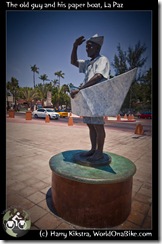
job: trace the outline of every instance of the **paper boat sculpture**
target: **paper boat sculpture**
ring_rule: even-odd
[[[71,103],[72,113],[73,113],[79,116],[95,117],[96,116],[116,116],[119,112],[126,96],[135,77],[136,76],[137,68],[135,68],[123,74],[122,74],[92,86],[79,91],[76,95],[74,99],[71,99]]]

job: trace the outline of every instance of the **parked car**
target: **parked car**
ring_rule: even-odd
[[[68,117],[68,112],[63,110],[54,110],[59,113],[60,117],[64,117],[62,118]]]
[[[61,118],[62,116],[63,118],[68,117],[68,112],[64,111],[60,111],[58,112]]]
[[[35,109],[32,113],[32,116],[35,118],[46,118],[46,115],[49,115],[50,119],[59,119],[60,117],[59,113],[55,112],[54,109],[50,108],[40,108],[36,110]]]
[[[140,114],[139,113],[138,118],[145,119],[152,119],[152,113],[150,112],[144,112]]]

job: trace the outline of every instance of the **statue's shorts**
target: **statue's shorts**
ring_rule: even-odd
[[[105,124],[104,119],[103,117],[83,117],[83,122],[87,124]]]

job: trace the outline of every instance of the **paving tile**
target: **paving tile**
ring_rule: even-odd
[[[136,193],[139,192],[139,191],[141,187],[140,185],[135,185],[133,181],[133,184],[132,191]]]
[[[136,212],[132,210],[130,215],[129,216],[127,220],[138,226],[141,226],[145,217],[145,215],[138,212]]]
[[[69,230],[74,229],[74,227],[70,224],[66,222],[64,222],[60,224],[56,229],[57,231],[57,229],[62,230],[64,229],[65,231],[66,229]]]
[[[47,174],[45,172],[48,170],[43,170],[41,169],[42,172],[41,173],[37,173],[35,176],[36,179],[42,180],[46,178],[47,176]]]
[[[27,197],[31,195],[37,191],[38,190],[30,186],[26,186],[25,188],[20,191],[19,192],[20,195],[24,197]]]
[[[152,179],[152,177],[151,173],[138,170],[134,176],[135,179],[143,179],[144,181],[148,181]]]
[[[7,177],[6,181],[6,185],[9,186],[9,187],[14,185],[15,181],[15,179],[11,179],[10,177]]]
[[[133,200],[135,196],[137,193],[137,192],[132,190],[132,200]]]
[[[27,197],[28,199],[36,204],[43,200],[44,198],[45,200],[45,194],[44,194],[40,192],[35,192],[35,193]]]
[[[143,203],[150,204],[152,203],[152,198],[153,197],[149,196],[139,193],[137,193],[134,198],[134,200],[136,200]]]
[[[48,212],[52,212],[51,211],[47,205],[46,199],[38,203],[38,207],[39,206]]]
[[[147,189],[151,189],[152,191],[152,184],[148,183],[149,182],[144,182],[143,186],[142,187]]]
[[[25,188],[26,188],[26,184],[22,182],[15,181],[10,187],[11,192],[12,190],[20,192],[19,191],[21,190]]]
[[[144,221],[141,228],[144,229],[152,229],[152,221],[150,216],[147,216]]]
[[[40,207],[36,205],[35,204],[32,208],[28,209],[29,215],[30,213],[31,222],[34,223],[39,219],[43,217],[43,216],[47,214],[47,211],[46,211]]]
[[[21,173],[23,174],[19,174],[17,177],[17,180],[21,181],[28,180],[31,176],[25,173]]]
[[[132,210],[133,212],[137,212],[141,213],[145,215],[149,213],[148,212],[150,208],[150,204],[146,204],[142,202],[137,201],[133,201],[132,204]]]
[[[148,215],[150,217],[152,217],[152,205],[149,210]]]
[[[47,177],[43,179],[42,178],[42,182],[44,182],[48,184],[49,185],[51,185],[52,181],[52,170],[51,172],[48,177]]]
[[[34,223],[36,227],[38,227],[40,229],[53,229],[51,230],[56,229],[61,223],[62,221],[63,220],[50,213],[48,213],[45,215],[37,221]]]
[[[32,186],[36,189],[41,190],[47,187],[48,187],[49,184],[46,183],[42,181],[40,181],[36,183]]]
[[[31,225],[30,231],[31,230],[38,230],[40,229],[35,226],[35,225]]]
[[[140,179],[133,178],[133,185],[138,186],[140,188],[144,183],[144,181]]]
[[[7,207],[14,206],[20,206],[25,210],[26,210],[32,207],[33,205],[34,207],[34,203],[27,199],[26,199],[23,197],[19,195],[14,193],[15,194],[11,194],[7,195],[6,199],[7,205]]]
[[[42,189],[43,190],[40,190],[42,193],[47,194],[48,191],[51,187],[51,185],[47,187]]]
[[[115,228],[115,229],[124,230],[134,230],[132,229],[136,230],[140,229],[140,226],[127,220],[120,225],[116,227]]]
[[[40,182],[40,180],[33,177],[31,177],[26,181],[27,180],[21,181],[27,184],[25,185],[32,186],[33,187],[36,183]]]
[[[149,197],[152,196],[152,189],[151,188],[149,189],[142,187],[141,188],[139,191],[139,193],[140,193]]]

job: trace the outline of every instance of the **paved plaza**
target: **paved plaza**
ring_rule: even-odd
[[[7,115],[6,120],[6,186],[7,184],[6,194],[7,208],[11,206],[21,206],[30,213],[32,224],[32,228],[37,230],[42,229],[51,229],[55,230],[64,229],[71,229],[78,230],[87,228],[69,223],[55,214],[51,208],[51,177],[52,173],[49,165],[49,161],[51,157],[63,151],[79,149],[87,150],[90,149],[89,132],[87,126],[79,123],[69,127],[67,123],[53,121],[45,124],[45,120],[27,120],[18,117],[10,118]],[[104,151],[114,153],[125,157],[134,162],[137,170],[133,178],[132,203],[132,207],[131,212],[126,221],[120,225],[112,228],[113,229],[123,230],[127,229],[132,230],[152,230],[152,139],[151,134],[145,134],[142,136],[134,137],[134,130],[125,131],[105,126],[106,138],[104,147]]]

